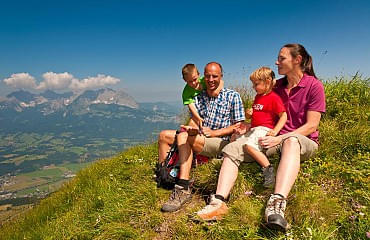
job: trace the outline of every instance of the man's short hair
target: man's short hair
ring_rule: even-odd
[[[199,72],[196,66],[194,65],[196,64],[189,63],[187,64],[184,66],[183,66],[182,70],[182,74],[183,78],[190,73],[193,73],[195,70],[198,74],[199,76]]]
[[[211,62],[210,62],[206,64],[205,68],[209,65],[214,64],[218,65],[221,71],[221,75],[223,75],[223,69],[221,64],[217,62],[213,62],[215,61]]]

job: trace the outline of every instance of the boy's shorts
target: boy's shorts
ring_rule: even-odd
[[[221,155],[222,149],[230,142],[221,138],[215,137],[213,138],[205,138],[205,142],[202,151],[198,154],[203,155],[212,158],[217,158]]]
[[[301,162],[313,156],[318,148],[318,144],[305,136],[300,134],[292,133],[288,133],[284,135],[282,142],[275,146],[268,149],[262,149],[268,158],[276,154],[281,154],[281,150],[284,142],[287,138],[291,137],[295,137],[298,141],[300,145],[300,152]],[[243,147],[243,138],[240,138],[235,141],[225,146],[221,151],[225,154],[238,166],[243,162],[252,162],[255,160],[247,154],[244,154]]]
[[[262,126],[258,126],[258,127],[251,128],[243,137],[245,141],[246,142],[242,145],[248,145],[252,147],[261,152],[263,151],[263,149],[261,145],[259,143],[259,138],[266,136],[266,135],[271,129],[267,127]]]

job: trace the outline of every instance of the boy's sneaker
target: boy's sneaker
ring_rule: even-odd
[[[264,179],[264,181],[263,186],[267,188],[273,188],[275,184],[275,176],[274,169],[272,165],[267,166],[269,167],[262,168]]]
[[[265,216],[267,224],[267,227],[277,230],[286,232],[285,231],[287,230],[288,226],[287,222],[284,217],[284,213],[286,208],[286,199],[281,196],[282,195],[276,194],[271,194],[271,195],[267,203],[267,205],[265,211]]]
[[[177,185],[175,185],[175,186],[168,201],[162,206],[161,210],[164,212],[172,212],[176,211],[182,207],[186,202],[190,201],[192,197],[191,193],[191,189],[185,190],[184,187]]]
[[[225,203],[225,202],[219,199],[215,198],[215,195],[212,194],[210,200],[209,204],[207,205],[201,210],[196,213],[198,217],[205,221],[219,220],[222,219],[222,216],[228,213],[228,208]]]

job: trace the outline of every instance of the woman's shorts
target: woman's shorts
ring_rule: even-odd
[[[301,162],[313,156],[318,148],[318,144],[305,136],[300,134],[292,133],[288,133],[283,135],[283,140],[277,145],[268,149],[262,149],[268,158],[276,154],[281,154],[281,150],[284,142],[287,138],[294,137],[297,139],[300,145],[300,150]],[[238,166],[243,162],[252,162],[255,160],[247,154],[244,154],[243,147],[245,140],[246,139],[240,138],[235,141],[230,143],[223,148],[222,151],[225,154]]]

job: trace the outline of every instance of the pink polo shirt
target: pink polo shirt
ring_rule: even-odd
[[[306,123],[307,117],[307,111],[315,111],[319,112],[324,113],[326,109],[324,88],[322,83],[314,77],[304,74],[302,78],[296,87],[292,88],[288,96],[286,88],[287,82],[286,77],[277,80],[276,84],[273,90],[275,92],[280,96],[287,111],[288,118],[286,123],[280,132],[280,134],[284,134],[293,131]],[[318,143],[319,130],[317,130],[311,134],[307,137]]]

